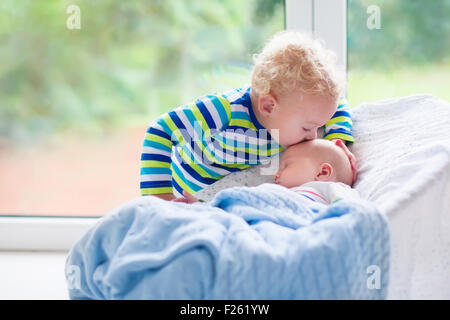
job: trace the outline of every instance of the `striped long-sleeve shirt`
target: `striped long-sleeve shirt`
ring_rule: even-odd
[[[146,132],[141,157],[140,187],[142,195],[172,193],[177,197],[181,197],[183,189],[192,194],[215,182],[231,172],[242,170],[250,166],[258,164],[283,150],[282,146],[273,139],[270,134],[257,120],[252,109],[250,97],[250,87],[243,87],[224,94],[214,95],[209,95],[199,99],[192,104],[177,108],[161,116],[152,123]],[[353,142],[352,131],[352,124],[347,104],[341,100],[335,114],[324,128],[324,139],[339,139]]]

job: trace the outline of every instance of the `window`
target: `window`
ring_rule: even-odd
[[[74,2],[60,1],[2,0],[0,7],[0,86],[0,214],[11,216],[102,216],[125,201],[139,196],[139,177],[141,145],[148,125],[157,116],[170,109],[190,102],[201,95],[228,90],[248,83],[252,63],[251,54],[257,51],[268,36],[284,28],[284,0],[201,0],[191,1],[169,0],[160,1],[82,0]]]
[[[0,64],[0,216],[0,249],[67,249],[97,218],[126,201],[139,195],[139,159],[144,132],[151,120],[171,108],[191,101],[200,95],[239,86],[249,81],[252,53],[258,50],[268,36],[284,28],[310,32],[325,40],[328,47],[338,54],[339,61],[348,71],[347,95],[353,107],[361,102],[418,93],[430,93],[449,100],[449,92],[442,87],[448,83],[449,61],[449,25],[444,18],[449,16],[449,0],[379,0],[375,1],[357,0],[232,0],[160,1],[80,0],[70,11],[68,2],[22,0],[20,6],[13,0],[3,0],[0,6],[0,59],[6,63]],[[375,19],[378,6],[381,20]],[[81,18],[76,21],[77,7]]]
[[[450,93],[448,89],[450,69],[450,25],[448,21],[450,14],[450,0],[435,0],[431,1],[419,0],[347,0],[347,9],[348,87],[348,96],[350,104],[354,106],[365,101],[372,101],[415,94],[431,94],[446,100],[450,100]]]

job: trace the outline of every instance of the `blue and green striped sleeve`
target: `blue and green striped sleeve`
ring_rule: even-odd
[[[144,139],[141,156],[140,183],[141,195],[173,193],[172,175],[172,148],[178,146],[182,146],[187,143],[191,143],[196,136],[204,138],[212,133],[210,132],[215,129],[220,130],[228,124],[231,115],[228,101],[220,96],[208,96],[198,100],[194,103],[177,108],[164,114],[154,121],[147,131]]]
[[[352,135],[352,123],[349,104],[345,98],[340,98],[338,104],[337,110],[333,116],[326,124],[324,127],[324,139],[330,140],[335,139],[340,139],[349,142],[353,142],[355,141]]]

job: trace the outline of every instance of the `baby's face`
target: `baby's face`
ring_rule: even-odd
[[[352,175],[350,163],[343,149],[331,141],[320,139],[316,139],[297,144],[290,147],[283,153],[279,169],[274,176],[275,183],[291,188],[312,181],[331,181],[342,182],[351,185]]]

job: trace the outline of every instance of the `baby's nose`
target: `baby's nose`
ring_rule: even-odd
[[[310,140],[313,140],[317,138],[317,130],[314,130],[310,136],[309,135]]]
[[[278,180],[280,176],[279,172],[277,172],[274,176],[274,181],[277,182],[278,182]]]

